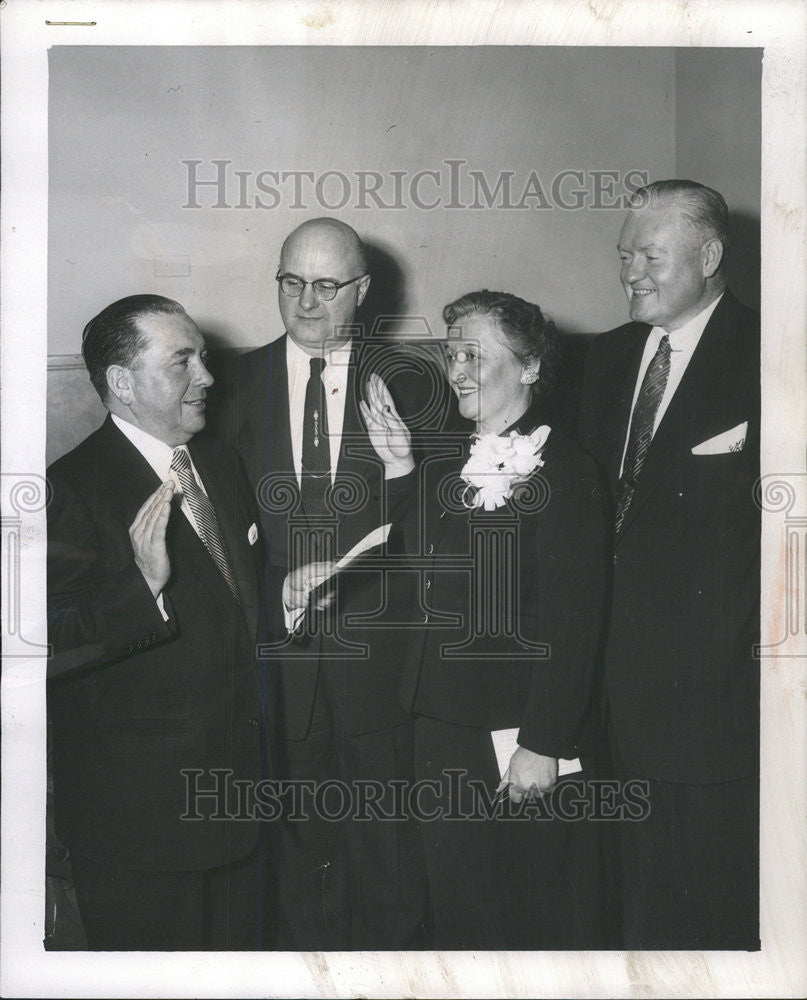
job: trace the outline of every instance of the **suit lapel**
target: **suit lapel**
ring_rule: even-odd
[[[240,377],[246,387],[243,401],[244,419],[236,441],[246,465],[262,518],[269,558],[273,565],[286,565],[288,560],[287,518],[299,506],[300,496],[294,465],[291,440],[286,352],[287,334],[260,350],[261,358],[248,360],[250,368]]]
[[[206,443],[190,441],[189,448],[195,465],[213,505],[241,598],[241,605],[250,630],[250,634],[254,634],[257,627],[257,584],[256,569],[247,536],[250,525],[239,502],[239,480],[237,474],[235,453],[230,453],[231,464],[224,468],[220,463],[221,457],[228,453],[218,452],[215,460],[208,454]]]
[[[160,484],[159,477],[139,451],[115,425],[109,415],[98,432],[98,462],[104,470],[103,480],[110,496],[114,494],[121,505],[121,515],[127,527],[132,523],[139,509]]]
[[[615,352],[610,380],[617,390],[610,396],[610,405],[604,416],[603,436],[608,443],[608,451],[604,464],[608,471],[609,483],[613,497],[617,495],[621,463],[631,411],[636,382],[647,337],[651,328],[644,324],[636,324],[626,332],[618,352]]]
[[[365,454],[363,446],[370,443],[358,407],[360,391],[356,370],[356,351],[354,347],[351,352],[347,375],[344,414],[336,477],[344,476],[349,473],[360,474],[366,471],[361,457]]]
[[[266,400],[267,405],[266,412],[261,415],[261,421],[255,429],[259,440],[263,440],[264,428],[269,427],[269,439],[267,444],[270,454],[265,456],[263,467],[273,470],[278,474],[289,477],[297,491],[291,439],[286,345],[288,334],[284,336],[270,346],[270,364],[268,376],[269,393]]]
[[[269,472],[274,482],[281,477],[288,478],[294,490],[298,490],[295,476],[291,442],[286,357],[286,335],[263,348],[244,357],[240,364],[249,366],[239,374],[235,407],[241,407],[242,418],[234,441],[246,465],[259,501],[266,499],[267,483],[263,480]]]
[[[345,497],[356,498],[356,504],[348,515],[339,517],[338,550],[344,553],[369,531],[381,524],[383,501],[382,495],[383,475],[381,465],[371,444],[358,405],[361,392],[360,380],[357,373],[358,361],[355,345],[351,352],[347,375],[345,402],[341,439],[334,483],[334,496],[342,503]]]
[[[127,527],[133,522],[138,510],[160,484],[160,479],[140,452],[118,429],[109,416],[99,432],[104,452],[101,457],[105,465],[104,481],[108,484],[110,493],[116,493],[121,504],[121,516]],[[172,563],[172,576],[165,589],[170,596],[173,579],[180,574],[192,575],[202,581],[218,599],[222,600],[221,586],[227,587],[207,550],[174,499],[166,533],[166,538]],[[174,560],[173,555],[181,550],[181,559]]]
[[[726,311],[729,304],[728,291],[707,324],[683,376],[655,433],[637,481],[636,489],[625,516],[619,537],[622,537],[667,471],[689,452],[699,427],[705,424],[709,407],[716,403],[715,391],[722,374],[726,374]]]

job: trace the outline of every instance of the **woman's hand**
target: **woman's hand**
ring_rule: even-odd
[[[410,432],[398,414],[391,396],[382,379],[377,374],[371,374],[366,384],[366,401],[360,401],[360,407],[372,445],[385,467],[385,475],[387,479],[396,478],[406,474],[414,468]]]
[[[552,790],[558,778],[558,762],[556,758],[541,755],[519,746],[511,757],[505,779],[509,784],[509,797],[516,803],[520,803],[524,797],[540,796]]]
[[[335,562],[313,562],[299,567],[288,574],[284,581],[282,592],[283,603],[288,610],[304,609],[308,607],[310,595],[314,589],[334,574],[336,567]],[[319,611],[323,610],[331,604],[334,598],[334,590],[332,586],[328,591],[318,596],[313,603],[313,607]]]

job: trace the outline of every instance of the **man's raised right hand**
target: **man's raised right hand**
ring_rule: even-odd
[[[164,483],[144,502],[128,531],[134,552],[135,561],[156,600],[170,577],[171,569],[166,543],[166,530],[169,519],[174,488],[173,482],[169,481]]]

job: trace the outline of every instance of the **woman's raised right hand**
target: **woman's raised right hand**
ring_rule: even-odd
[[[384,464],[387,478],[391,478],[406,474],[414,467],[410,431],[399,415],[388,389],[382,379],[376,374],[371,374],[366,384],[366,400],[360,401],[360,407],[371,442],[377,454]]]

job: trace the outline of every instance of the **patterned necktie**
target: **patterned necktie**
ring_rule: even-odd
[[[241,599],[229,564],[216,513],[210,500],[197,484],[187,451],[181,448],[174,449],[170,468],[176,474],[182,488],[183,494],[194,517],[201,539],[237,601]]]
[[[313,356],[310,360],[310,374],[306,389],[303,428],[302,464],[301,473],[301,494],[302,504],[307,514],[321,514],[329,511],[325,495],[331,484],[330,447],[328,436],[327,407],[325,389],[322,382],[322,373],[326,364],[324,358]]]
[[[625,457],[623,473],[619,483],[616,518],[616,533],[620,531],[635,490],[638,476],[652,440],[656,414],[669,378],[671,349],[669,335],[665,334],[661,339],[657,350],[646,371],[633,413]]]

